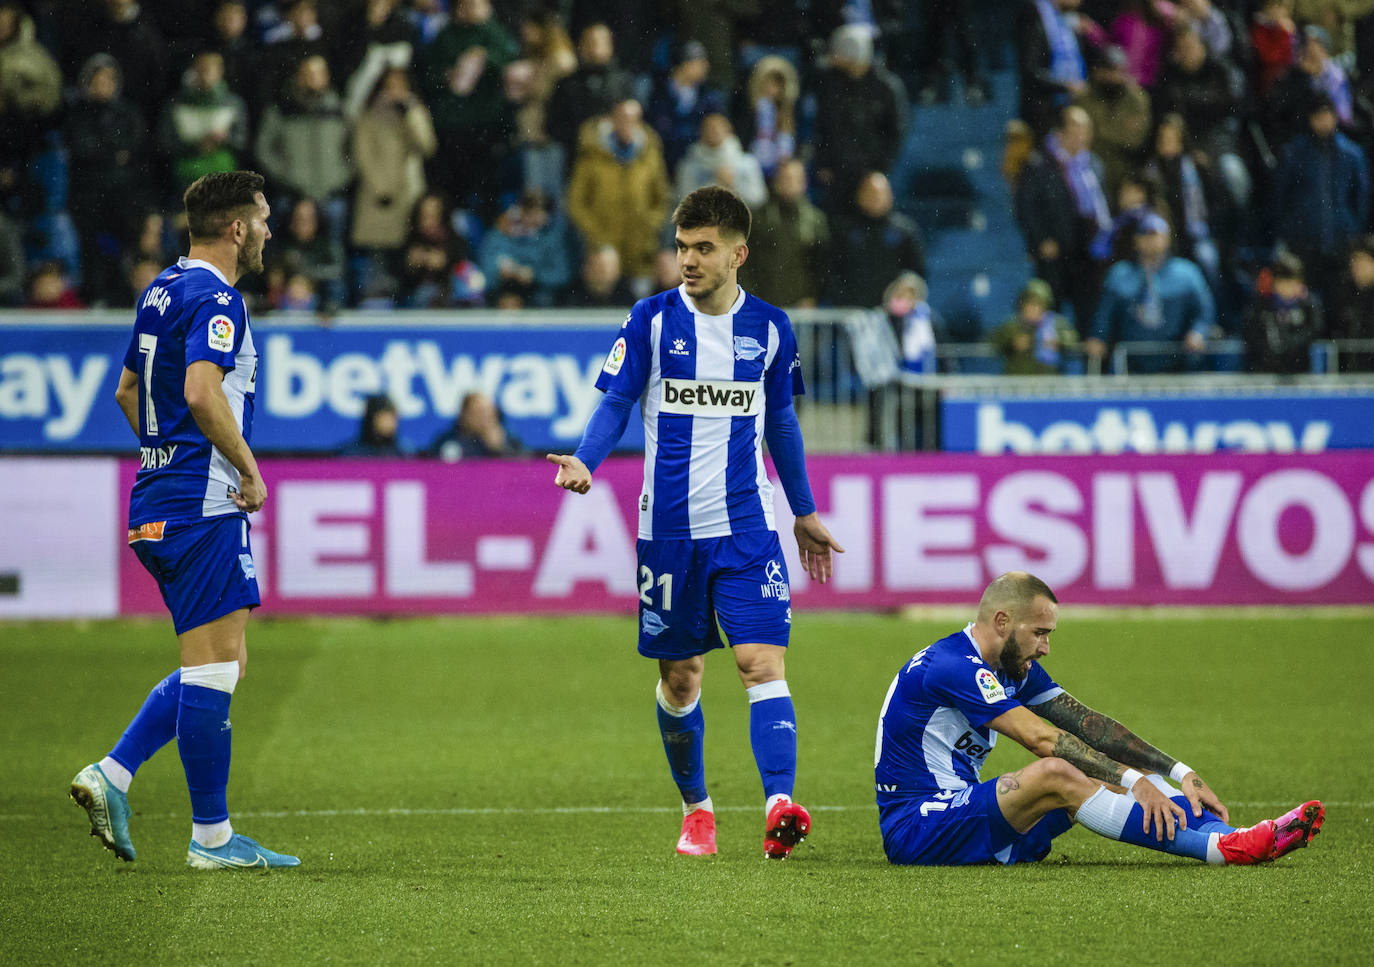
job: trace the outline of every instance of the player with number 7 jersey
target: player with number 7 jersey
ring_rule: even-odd
[[[646,436],[644,486],[638,501],[639,652],[658,662],[657,717],[669,768],[683,800],[684,819],[676,851],[689,856],[716,853],[714,806],[706,788],[700,689],[705,654],[728,641],[750,702],[750,737],[765,796],[765,856],[784,859],[810,830],[810,814],[792,800],[797,754],[797,723],[783,665],[791,624],[790,584],[773,520],[773,493],[761,452],[765,438],[796,521],[794,530],[804,568],[819,582],[830,578],[832,551],[842,551],[820,520],[811,497],[793,399],[802,389],[796,341],[786,314],[740,289],[736,272],[746,258],[751,216],[746,204],[725,188],[707,187],[688,194],[673,213],[681,286],[636,302],[612,347],[596,384],[605,393],[575,455],[548,455],[559,467],[556,485],[586,494],[594,471],[623,434],[633,404],[640,404]]]

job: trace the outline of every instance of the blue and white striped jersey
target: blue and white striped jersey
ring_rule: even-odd
[[[998,735],[985,724],[1018,705],[1034,706],[1049,700],[1063,691],[1035,661],[1023,682],[1018,682],[984,663],[971,634],[972,623],[962,631],[945,637],[913,656],[893,680],[880,711],[875,750],[875,780],[879,807],[951,790],[959,790],[978,783],[983,762],[995,744]]]
[[[250,441],[258,360],[249,328],[248,314],[240,293],[208,262],[183,258],[160,274],[139,300],[133,335],[123,365],[138,376],[141,467],[131,492],[129,528],[151,522],[195,519],[239,512],[230,495],[239,488],[239,473],[202,433],[191,414],[184,392],[187,367],[204,359],[228,371],[221,386],[245,439]]]
[[[774,529],[773,493],[761,454],[766,412],[786,407],[804,391],[795,336],[785,313],[742,290],[727,313],[716,317],[700,313],[682,286],[639,301],[630,312],[596,382],[597,388],[639,400],[645,427],[645,470],[638,529],[640,539],[698,539]]]

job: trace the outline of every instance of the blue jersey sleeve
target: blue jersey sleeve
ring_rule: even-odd
[[[960,710],[972,725],[980,727],[1022,703],[1008,697],[1004,688],[988,664],[971,661],[968,656],[952,656],[937,660],[925,674],[925,687],[929,696],[942,704]]]
[[[781,321],[775,324],[779,331],[779,348],[765,374],[766,409],[771,410],[792,406],[793,396],[804,395],[805,389],[801,372],[801,363],[795,335],[790,322],[784,314]]]
[[[1031,708],[1048,701],[1065,691],[1044,670],[1037,661],[1033,661],[1025,682],[1018,687],[1017,701]]]
[[[643,394],[651,368],[651,343],[649,319],[645,304],[642,300],[635,304],[622,325],[619,335],[613,344],[595,384],[598,390],[609,393],[613,390],[621,397],[636,400]]]
[[[194,362],[203,360],[212,362],[224,369],[233,369],[236,364],[236,354],[242,345],[246,330],[246,311],[241,295],[230,287],[211,293],[207,293],[198,304],[188,306],[185,319],[185,362],[188,367]]]

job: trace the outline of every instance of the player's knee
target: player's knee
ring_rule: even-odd
[[[1084,778],[1083,773],[1076,767],[1064,759],[1056,757],[1046,757],[1028,766],[1022,771],[1029,780],[1049,791],[1055,792],[1064,791]]]
[[[785,678],[784,652],[782,648],[745,652],[737,648],[735,654],[739,675],[746,688],[772,681],[778,681]]]

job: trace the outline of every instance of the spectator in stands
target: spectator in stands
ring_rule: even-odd
[[[615,105],[634,97],[633,80],[629,73],[615,65],[613,32],[603,23],[597,22],[586,26],[580,34],[577,51],[578,65],[575,71],[558,82],[552,93],[546,115],[546,128],[550,137],[561,144],[569,157],[576,151],[578,134],[582,124],[593,117],[609,114]]]
[[[1176,251],[1200,267],[1214,286],[1220,279],[1220,255],[1213,224],[1219,217],[1222,204],[1222,192],[1213,174],[1210,159],[1201,151],[1186,151],[1188,132],[1181,114],[1167,114],[1160,120],[1156,133],[1154,153],[1145,165],[1144,174],[1157,186],[1157,196],[1177,234]]]
[[[1125,173],[1136,165],[1150,132],[1152,122],[1151,97],[1127,72],[1124,50],[1113,45],[1105,50],[1101,59],[1091,67],[1088,88],[1074,100],[1089,116],[1093,132],[1092,149],[1102,161],[1104,175],[1102,187],[1109,197],[1114,196]]]
[[[1157,183],[1138,172],[1125,175],[1117,192],[1116,214],[1109,229],[1096,235],[1091,246],[1091,256],[1106,267],[1124,258],[1130,258],[1134,255],[1136,230],[1141,220],[1154,213],[1158,206]]]
[[[1026,165],[1015,196],[1016,216],[1035,268],[1035,275],[1050,283],[1060,306],[1072,306],[1075,324],[1084,335],[1088,331],[1100,284],[1090,254],[1091,241],[1111,226],[1110,210],[1102,184],[1103,172],[1100,160],[1092,152],[1093,129],[1087,113],[1077,106],[1064,108],[1060,126],[1045,138],[1042,151],[1036,153]]]
[[[125,291],[122,298],[117,304],[123,307],[137,306],[139,299],[167,266],[148,258],[138,258],[131,263],[125,273]]]
[[[926,105],[945,102],[949,99],[953,76],[957,69],[963,81],[965,101],[972,106],[978,106],[986,102],[988,95],[987,84],[979,72],[977,46],[977,28],[972,19],[973,4],[966,0],[923,0],[920,4],[921,42],[917,61],[923,68],[917,92],[917,102]],[[955,63],[951,63],[951,47]]]
[[[1059,373],[1063,370],[1065,351],[1077,348],[1079,341],[1077,332],[1062,315],[1054,310],[1054,297],[1049,284],[1039,279],[1031,279],[1021,291],[1015,302],[1015,314],[1003,322],[989,337],[990,344],[1003,359],[1005,375],[1043,375]]]
[[[1230,57],[1234,42],[1234,33],[1226,14],[1210,0],[1176,0],[1181,14],[1175,30],[1188,29],[1196,32],[1204,44],[1205,51],[1214,58],[1223,59]]]
[[[1319,101],[1329,102],[1340,125],[1349,126],[1354,122],[1353,98],[1349,80],[1340,66],[1329,54],[1330,41],[1323,29],[1309,26],[1303,29],[1301,46],[1295,63],[1274,83],[1264,107],[1264,127],[1274,146],[1285,144],[1306,128],[1312,106]]]
[[[260,91],[262,59],[259,49],[248,32],[248,13],[243,0],[225,0],[215,6],[209,47],[219,52],[223,59],[225,80],[229,88],[243,98],[247,106],[250,118],[254,119],[260,116],[261,104],[258,100]]]
[[[500,309],[517,309],[532,305],[549,306],[564,294],[571,281],[572,272],[566,228],[561,216],[554,212],[551,200],[536,189],[528,189],[498,219],[482,238],[478,251],[478,264],[486,278],[489,298]]]
[[[762,205],[767,197],[767,188],[761,167],[757,159],[745,152],[724,114],[712,114],[703,119],[700,129],[700,138],[690,146],[685,157],[679,162],[676,172],[676,191],[679,199],[698,188],[712,184],[731,189],[752,208]]]
[[[64,139],[69,153],[70,189],[68,208],[81,239],[84,293],[88,303],[121,304],[125,282],[118,261],[125,238],[137,212],[143,208],[147,166],[145,151],[148,129],[137,106],[119,96],[120,79],[118,61],[106,54],[97,54],[84,66],[79,82],[77,101],[69,107],[64,126]]]
[[[586,122],[566,195],[568,213],[587,245],[614,244],[637,293],[645,295],[653,272],[659,232],[666,218],[670,192],[667,173],[658,135],[644,123],[642,109],[635,100],[618,103],[609,116]]]
[[[578,69],[578,59],[571,40],[559,16],[552,9],[536,8],[523,15],[520,25],[521,58],[534,66],[534,83],[537,102],[542,106],[549,101],[557,84]]]
[[[1293,63],[1297,37],[1297,29],[1292,17],[1292,0],[1263,0],[1254,14],[1250,30],[1250,39],[1257,65],[1256,92],[1260,97],[1267,97],[1275,81],[1285,73]]]
[[[675,250],[665,248],[656,252],[653,265],[653,274],[649,290],[654,292],[665,291],[679,286],[682,281]]]
[[[773,178],[772,195],[765,204],[754,212],[749,258],[741,272],[743,284],[750,292],[769,303],[781,307],[815,307],[819,301],[827,272],[830,242],[830,228],[826,215],[807,199],[806,167],[798,158],[781,163]]]
[[[924,276],[926,267],[924,246],[917,226],[911,219],[893,210],[893,194],[886,175],[875,171],[861,179],[854,198],[857,211],[836,218],[834,225],[834,245],[831,251],[827,294],[830,302],[838,306],[870,306],[878,304],[887,285],[902,273],[909,271]]]
[[[426,191],[424,161],[436,150],[436,139],[428,108],[413,94],[408,73],[404,68],[389,68],[379,78],[367,108],[357,120],[352,135],[352,153],[357,166],[358,180],[355,192],[351,238],[352,245],[369,253],[377,269],[388,269],[405,242],[413,207]]]
[[[502,85],[503,71],[520,53],[514,38],[493,18],[491,0],[456,0],[452,20],[420,54],[421,91],[432,112],[440,148],[431,165],[430,181],[442,187],[461,206],[475,206],[485,217],[494,214],[508,153],[508,143],[513,123]]]
[[[171,159],[175,193],[179,193],[203,174],[236,170],[248,142],[248,117],[244,101],[228,88],[224,80],[224,63],[221,55],[212,51],[203,51],[195,55],[178,93],[168,102],[159,122],[158,140],[164,153]]]
[[[710,69],[705,47],[700,41],[690,40],[680,45],[670,72],[655,84],[646,112],[646,119],[662,141],[665,164],[674,169],[697,137],[702,122],[708,115],[725,113],[727,105],[723,93],[707,82]]]
[[[780,164],[795,156],[798,152],[796,107],[800,94],[799,79],[795,68],[784,58],[770,55],[759,59],[751,73],[743,109],[740,113],[737,128],[741,142],[745,144],[749,153],[758,160],[765,177],[772,178]]]
[[[406,242],[402,269],[403,297],[406,306],[412,308],[440,308],[454,303],[467,304],[480,304],[485,290],[485,280],[478,269],[470,262],[467,241],[455,232],[451,224],[447,205],[441,196],[431,193],[421,198],[414,208],[410,233]]]
[[[58,11],[63,66],[66,76],[75,77],[90,57],[98,53],[108,53],[120,63],[124,95],[138,105],[145,119],[150,122],[159,115],[168,91],[168,43],[147,11],[135,0],[97,0],[90,3],[71,4]]]
[[[447,11],[447,0],[407,0],[406,8],[404,12],[407,19],[416,29],[421,46],[427,46],[449,22],[449,15]]]
[[[20,224],[0,209],[0,308],[11,308],[22,303],[24,296],[24,277],[26,266]]]
[[[338,455],[349,457],[403,457],[409,455],[409,449],[398,436],[399,416],[396,406],[387,395],[369,395],[364,402],[364,410],[357,439],[341,448]]]
[[[1348,270],[1337,288],[1329,307],[1330,336],[1335,339],[1348,340],[1374,340],[1374,235],[1365,235],[1354,244],[1350,250]],[[1374,372],[1374,347],[1357,350],[1342,350],[1339,355],[1340,372]]]
[[[1331,294],[1344,269],[1350,245],[1365,232],[1369,211],[1369,167],[1362,149],[1337,129],[1337,116],[1330,98],[1320,94],[1309,109],[1308,130],[1286,145],[1274,175],[1271,205],[1277,238],[1304,263],[1308,285],[1324,300]]]
[[[31,273],[27,289],[26,309],[82,309],[84,305],[59,262],[53,261],[46,261],[39,264]]]
[[[566,304],[572,307],[592,308],[611,307],[619,308],[631,305],[636,299],[623,275],[619,254],[613,245],[603,244],[590,248],[582,261],[581,273],[568,298]]]
[[[1082,0],[1024,0],[1017,14],[1016,35],[1018,42],[1018,69],[1020,84],[1020,118],[1030,125],[1037,140],[1046,136],[1059,122],[1063,108],[1086,89],[1087,77],[1084,36],[1091,25],[1076,14]]]
[[[282,286],[297,274],[308,279],[321,298],[318,308],[327,313],[336,310],[345,303],[343,247],[322,222],[324,217],[314,201],[308,197],[299,199],[291,209],[284,229],[274,239],[267,258],[267,273],[269,278],[276,276]]]
[[[1101,359],[1113,343],[1142,341],[1178,343],[1190,354],[1203,351],[1215,320],[1214,302],[1201,272],[1194,263],[1170,254],[1170,229],[1163,216],[1155,215],[1143,219],[1137,227],[1135,259],[1119,261],[1108,271],[1089,339],[1083,345],[1089,356]],[[1183,357],[1176,351],[1165,354],[1142,354],[1129,364],[1137,372],[1161,372],[1179,368]]]
[[[333,56],[334,74],[341,83],[344,115],[351,121],[363,113],[376,91],[378,83],[386,72],[398,69],[408,69],[413,65],[419,41],[418,31],[400,9],[400,0],[364,0],[361,23],[341,33]]]
[[[709,66],[707,81],[714,89],[724,92],[736,91],[735,53],[741,20],[745,19],[757,5],[756,0],[749,0],[743,3],[732,2],[684,3],[676,5],[676,23],[680,36],[703,43],[703,55]]]
[[[46,137],[58,121],[63,79],[56,62],[36,37],[35,23],[18,0],[4,0],[0,5],[0,194],[16,197],[27,189],[30,162],[44,150]],[[60,205],[45,206],[57,211]]]
[[[1122,48],[1125,54],[1125,71],[1144,88],[1149,91],[1155,86],[1168,49],[1179,10],[1167,0],[1124,0],[1121,11],[1110,24],[1108,32],[1112,42]]]
[[[881,303],[896,337],[899,350],[901,367],[904,371],[919,374],[935,374],[938,369],[934,316],[928,301],[928,290],[925,280],[916,272],[906,271],[900,273],[883,291]]]
[[[282,96],[265,110],[256,141],[256,153],[263,172],[280,197],[281,192],[313,200],[327,216],[330,230],[341,241],[347,226],[347,200],[343,194],[353,177],[353,167],[348,154],[348,126],[343,116],[340,98],[332,88],[328,65],[323,56],[311,55],[302,60]]]
[[[1034,154],[1036,142],[1032,129],[1023,119],[1012,119],[1007,122],[1004,129],[1001,169],[1002,176],[1014,196],[1018,189],[1023,171]]]
[[[432,444],[429,453],[447,462],[454,462],[461,459],[492,458],[521,456],[525,454],[524,446],[506,430],[502,413],[489,395],[473,390],[464,396],[452,426],[443,432]]]
[[[1254,372],[1293,374],[1311,372],[1311,344],[1322,335],[1324,328],[1320,303],[1311,294],[1304,283],[1302,263],[1294,255],[1284,253],[1275,260],[1249,308],[1245,330],[1248,368]]]
[[[281,5],[283,16],[263,32],[264,49],[259,61],[260,71],[256,100],[263,108],[277,101],[295,73],[300,63],[310,56],[329,56],[330,46],[321,23],[316,0],[287,0]]]
[[[816,107],[814,167],[817,179],[826,189],[826,203],[831,213],[846,208],[861,180],[870,172],[888,172],[892,168],[906,130],[907,102],[904,86],[893,74],[874,62],[872,35],[866,28],[853,25],[838,28],[831,37],[829,64],[816,79]]]
[[[1242,95],[1240,75],[1233,65],[1210,52],[1196,26],[1187,24],[1176,33],[1172,50],[1156,92],[1155,105],[1160,115],[1177,114],[1181,116],[1196,145],[1213,160],[1234,205],[1244,207],[1249,201],[1252,179],[1239,153]]]

